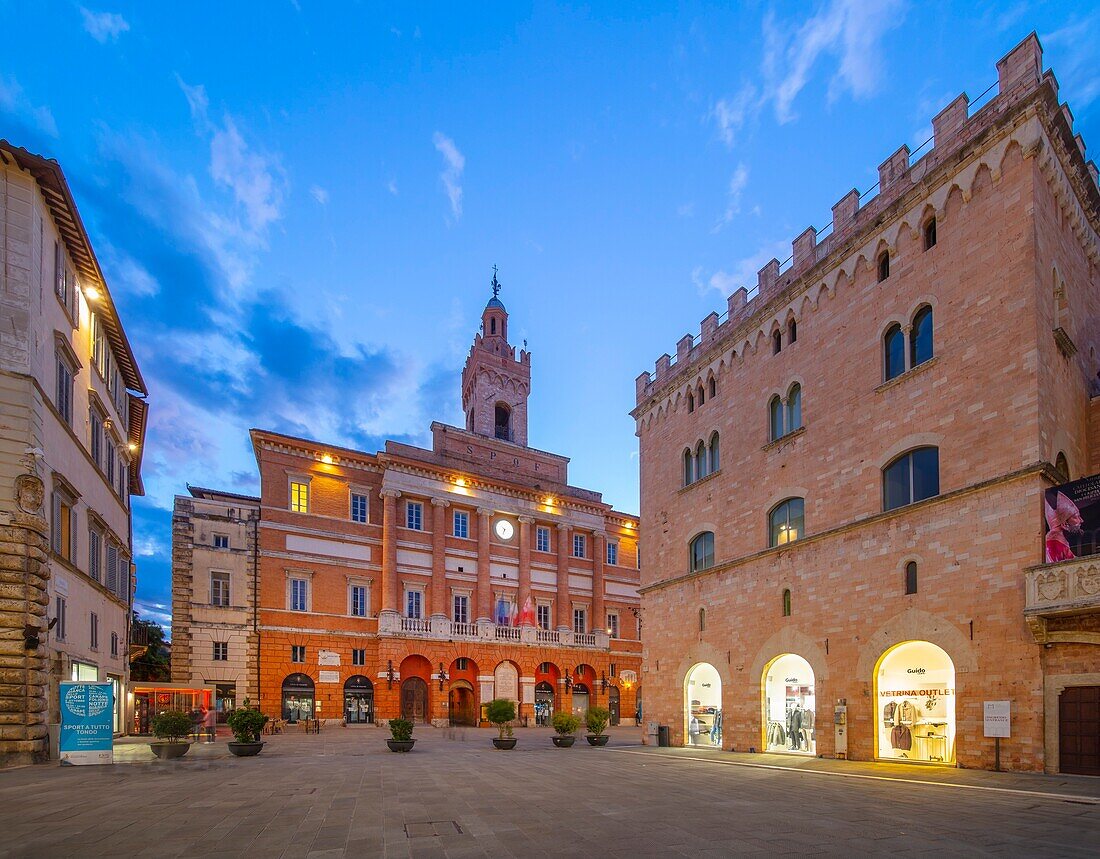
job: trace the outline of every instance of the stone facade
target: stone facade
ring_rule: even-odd
[[[256,604],[259,498],[189,486],[190,495],[175,497],[172,538],[172,682],[197,687],[216,687],[219,717],[245,699],[257,700],[259,659]]]
[[[115,728],[123,731],[130,609],[133,585],[130,497],[142,493],[141,460],[146,418],[145,386],[62,171],[56,163],[0,141],[0,368],[0,630],[0,764],[44,760],[48,747],[47,726],[59,720],[58,683],[72,679],[111,681],[116,691]]]
[[[308,711],[326,718],[379,721],[405,713],[420,721],[477,723],[481,706],[496,695],[517,700],[521,718],[531,722],[555,709],[611,704],[625,723],[635,717],[639,666],[637,518],[614,511],[596,492],[568,485],[567,458],[526,446],[530,356],[521,351],[519,361],[507,339],[507,311],[494,294],[463,374],[463,400],[472,430],[435,423],[431,451],[393,441],[373,455],[255,429],[251,434],[260,471],[262,508],[259,532],[260,701],[265,713],[299,716],[308,697]]]
[[[832,231],[821,241],[812,227],[795,240],[789,267],[773,260],[761,270],[755,289],[735,291],[723,316],[713,315],[637,381],[637,423],[641,449],[641,524],[647,540],[642,589],[645,627],[646,720],[670,726],[673,743],[687,742],[696,694],[688,694],[694,666],[709,663],[720,677],[721,745],[743,751],[768,749],[775,705],[770,668],[785,653],[800,656],[811,680],[788,678],[786,716],[810,700],[813,753],[864,759],[928,759],[992,769],[995,741],[983,735],[983,702],[1011,701],[1011,737],[1001,741],[1001,765],[1022,771],[1050,768],[1051,671],[1086,679],[1100,673],[1100,648],[1086,634],[1040,648],[1025,622],[1026,570],[1042,559],[1042,492],[1060,478],[1053,465],[1062,453],[1074,478],[1098,471],[1091,396],[1100,346],[1100,191],[1067,107],[1058,103],[1055,76],[1042,72],[1041,47],[1032,35],[998,63],[999,92],[971,116],[964,94],[933,119],[936,146],[913,163],[905,147],[882,163],[877,196],[849,192],[833,209]],[[911,749],[889,732],[887,661],[911,642],[927,642],[922,654],[945,653],[951,679],[937,687],[955,714],[943,740],[947,716],[896,723]],[[903,506],[886,504],[885,470],[922,447],[938,449],[938,488]],[[698,454],[718,433],[722,460],[699,479]],[[804,520],[776,525],[771,518],[788,499],[804,499]],[[713,555],[692,566],[688,547],[703,532],[713,532]],[[914,680],[910,691],[929,715],[945,704]],[[925,308],[931,308],[932,333],[927,352],[914,352]],[[896,330],[902,345],[894,371],[886,350]],[[773,431],[772,402],[782,427]]]

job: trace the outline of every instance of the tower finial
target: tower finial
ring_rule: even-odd
[[[501,286],[497,278],[498,267],[494,264],[492,268],[494,273],[491,284],[494,298],[498,297]]]

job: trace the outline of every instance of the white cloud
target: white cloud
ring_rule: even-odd
[[[456,146],[452,139],[437,131],[433,136],[433,142],[436,149],[444,158],[444,168],[440,176],[449,200],[452,213],[456,220],[461,218],[463,189],[460,183],[465,165],[465,158]]]
[[[676,215],[681,218],[694,216],[695,210],[695,202],[688,202],[679,205],[676,209]]]
[[[95,12],[83,7],[79,7],[83,20],[84,29],[99,43],[104,44],[108,41],[117,39],[120,34],[130,30],[130,25],[121,14],[104,12]]]
[[[315,184],[310,187],[310,195],[322,206],[326,205],[329,199],[329,191]]]
[[[721,218],[711,232],[717,232],[730,223],[740,211],[741,197],[748,180],[749,174],[748,170],[743,163],[739,163],[730,180],[727,192],[726,208]]]
[[[386,184],[386,188],[390,194],[394,196],[398,196],[399,192],[398,186],[395,178],[390,178]]]
[[[1096,34],[1100,24],[1100,11],[1083,18],[1073,18],[1061,28],[1041,36],[1041,41],[1049,55],[1056,59],[1049,64],[1056,69],[1061,88],[1061,98],[1067,100],[1071,107],[1081,111],[1100,95],[1100,76],[1096,71],[1100,56]]]
[[[749,115],[755,112],[758,107],[756,87],[750,83],[745,83],[733,97],[719,99],[712,108],[711,115],[717,125],[719,137],[728,148],[733,148],[737,136]]]
[[[692,278],[701,295],[713,290],[727,297],[738,288],[742,286],[751,291],[757,284],[759,271],[772,259],[783,260],[790,255],[791,247],[788,242],[780,241],[764,245],[754,253],[740,259],[727,268],[719,269],[707,276],[701,266],[693,270]]]
[[[769,81],[768,96],[773,103],[778,121],[785,124],[795,118],[793,103],[810,79],[815,66],[823,56],[836,57],[837,65],[830,78],[828,92],[831,100],[847,89],[857,98],[869,95],[877,89],[881,75],[882,54],[881,41],[885,33],[900,24],[904,13],[904,0],[832,0],[800,26],[791,22],[777,22],[770,13],[764,21],[765,51],[763,66]]]
[[[101,242],[101,255],[105,268],[111,273],[110,285],[113,293],[120,292],[136,296],[154,296],[160,291],[160,285],[144,266],[127,253],[106,242]]]
[[[52,113],[47,106],[34,106],[24,92],[20,84],[13,77],[5,78],[0,78],[0,111],[15,115],[22,115],[28,117],[39,130],[47,135],[55,138],[59,136],[59,131]]]

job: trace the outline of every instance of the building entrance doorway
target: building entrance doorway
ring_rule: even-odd
[[[952,660],[943,649],[930,642],[916,640],[902,643],[885,652],[878,662],[875,678],[876,757],[893,761],[953,764],[955,760],[956,719],[955,714],[955,671]]]
[[[722,726],[721,697],[721,679],[716,669],[708,663],[698,663],[688,673],[685,680],[684,694],[685,698],[685,734],[688,745],[721,747]]]
[[[474,692],[471,684],[466,681],[460,680],[452,683],[449,695],[449,720],[451,725],[466,726],[477,726],[477,711]]]
[[[550,726],[553,716],[554,706],[553,708],[554,693],[553,686],[548,682],[544,681],[537,684],[535,688],[535,708],[536,726]]]
[[[1059,697],[1059,771],[1065,773],[1098,776],[1100,772],[1100,686],[1066,687]]]
[[[418,677],[412,677],[402,681],[401,692],[401,717],[416,722],[422,723],[427,722],[428,706],[428,693],[426,681]]]
[[[584,684],[576,683],[572,687],[572,713],[584,722],[589,708],[590,696],[588,687]]]
[[[282,717],[290,723],[295,723],[302,719],[312,718],[314,714],[314,681],[307,675],[300,673],[295,673],[287,677],[282,684]]]
[[[608,709],[610,713],[610,725],[615,726],[620,725],[620,692],[617,687],[611,686],[608,691]]]
[[[346,724],[369,724],[374,722],[373,684],[368,678],[362,675],[354,675],[346,681],[344,688],[344,708]]]
[[[764,748],[771,752],[790,752],[812,755],[816,754],[816,717],[814,673],[807,660],[796,654],[787,653],[775,658],[764,668],[762,684]]]

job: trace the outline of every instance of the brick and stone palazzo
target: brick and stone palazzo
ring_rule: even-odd
[[[1043,559],[1043,490],[1100,471],[1100,400],[1094,398],[1100,346],[1100,198],[1096,174],[1033,34],[998,62],[998,90],[976,111],[962,94],[933,119],[934,146],[915,161],[904,146],[880,165],[877,195],[848,192],[833,209],[831,232],[823,238],[811,227],[794,241],[791,264],[767,263],[754,289],[733,292],[725,315],[713,314],[637,381],[636,417],[641,456],[641,525],[647,541],[642,586],[645,632],[646,721],[669,725],[673,743],[712,743],[727,748],[994,768],[996,740],[985,731],[985,702],[1007,702],[1011,736],[1000,740],[1001,766],[1019,770],[1090,771],[1083,736],[1100,732],[1100,716],[1064,696],[1100,686],[1100,587],[1087,562],[1047,571]]]
[[[295,720],[304,716],[372,723],[401,715],[438,725],[479,723],[481,706],[495,697],[512,698],[528,724],[546,721],[555,709],[582,711],[597,703],[612,710],[614,720],[634,720],[640,666],[637,519],[614,511],[596,492],[568,485],[567,458],[527,446],[527,400],[530,390],[530,354],[510,345],[507,338],[508,315],[494,289],[461,377],[466,428],[433,423],[431,450],[392,441],[373,454],[255,429],[251,434],[262,482],[258,545],[259,700],[264,712]]]

